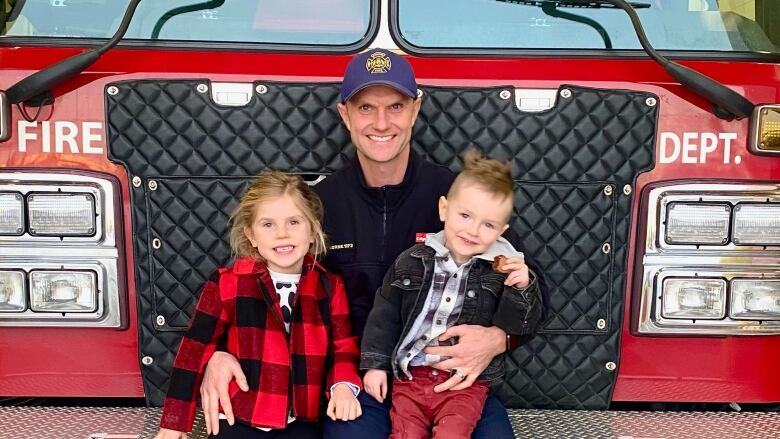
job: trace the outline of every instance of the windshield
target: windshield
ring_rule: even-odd
[[[345,46],[360,42],[368,34],[372,0],[187,0],[147,0],[140,3],[124,39],[288,44]],[[117,29],[129,0],[0,0],[0,26],[0,36],[13,37],[103,38],[111,37]]]
[[[421,48],[462,49],[642,49],[627,15],[623,10],[607,7],[566,7],[562,1],[482,0],[395,0],[398,8],[398,33],[407,44]],[[780,53],[780,6],[778,0],[634,0],[634,4],[651,44],[657,49],[680,51],[765,52]],[[600,2],[590,2],[592,6]]]

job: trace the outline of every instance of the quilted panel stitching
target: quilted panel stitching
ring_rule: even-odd
[[[633,180],[639,171],[652,167],[656,110],[642,105],[648,94],[570,87],[574,98],[543,116],[519,114],[509,103],[496,97],[499,89],[454,89],[427,87],[424,109],[415,127],[415,148],[434,160],[459,170],[461,152],[472,143],[485,146],[488,154],[497,158],[513,158],[513,173],[526,183],[578,182],[623,184]],[[160,115],[133,113],[154,107],[139,93],[136,102],[118,103],[122,96],[107,96],[110,157],[125,164],[131,174],[149,178],[197,175],[193,171],[227,175],[250,175],[268,166],[303,172],[328,172],[341,166],[346,158],[340,147],[347,137],[335,115],[335,85],[263,83],[270,88],[267,96],[291,96],[285,101],[257,100],[264,108],[233,112],[229,120],[240,120],[241,129],[224,128],[222,114],[213,124],[199,125],[209,132],[205,144],[197,146],[216,151],[198,151],[194,165],[186,151],[194,145],[177,146],[169,153],[148,147],[164,144],[137,126],[137,118],[153,121],[147,127],[168,143],[183,137],[160,128]],[[625,239],[630,225],[629,204],[620,197],[612,211],[619,220],[613,223],[612,292],[601,305],[613,310],[603,335],[545,333],[516,351],[509,362],[508,381],[499,386],[499,394],[512,406],[529,406],[606,408],[614,382],[614,373],[605,373],[603,361],[616,361],[625,274]],[[155,364],[144,368],[144,384],[150,403],[160,404],[179,335],[156,328],[149,317],[138,324],[144,353],[155,357]],[[164,265],[163,261],[153,261],[143,234],[154,226],[139,215],[152,211],[133,190],[136,245],[140,316],[157,303],[149,298],[152,288],[152,263]],[[133,89],[145,85],[145,93],[165,83],[188,88],[179,95],[155,93],[156,105],[165,107],[166,95],[180,98],[208,107],[210,103],[191,91],[199,81],[133,81],[122,83]],[[263,132],[262,141],[245,141],[241,131]],[[328,121],[323,131],[305,124],[319,116]],[[236,138],[244,152],[229,149],[226,139]],[[194,110],[181,117],[198,119],[202,114]],[[591,326],[594,315],[580,321]],[[615,112],[624,112],[622,120],[615,120]],[[599,117],[603,108],[613,116]],[[561,365],[560,357],[575,359]],[[263,145],[246,152],[247,145]]]

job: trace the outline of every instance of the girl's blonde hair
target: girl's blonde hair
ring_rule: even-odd
[[[509,163],[483,157],[478,150],[471,148],[464,154],[464,168],[456,177],[448,193],[448,198],[456,193],[464,184],[469,183],[476,184],[484,190],[502,198],[509,198],[514,202],[514,182],[512,178]]]
[[[245,231],[252,226],[257,205],[285,195],[291,196],[295,203],[300,209],[309,223],[314,242],[309,250],[316,258],[326,252],[326,238],[322,229],[323,207],[321,200],[311,187],[300,176],[287,174],[279,171],[270,171],[260,175],[250,184],[231,215],[230,220],[231,225],[229,237],[231,249],[236,257],[250,256],[261,261],[266,262],[246,236]]]

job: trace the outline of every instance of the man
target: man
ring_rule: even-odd
[[[325,206],[325,231],[332,243],[324,262],[327,267],[344,277],[355,334],[361,335],[377,289],[381,284],[385,273],[398,255],[426,233],[442,230],[436,206],[440,197],[446,195],[454,176],[447,168],[424,161],[411,148],[412,129],[421,105],[413,72],[406,59],[389,51],[376,49],[357,55],[345,70],[338,110],[356,148],[356,160],[315,187]],[[446,371],[455,369],[461,372],[435,388],[436,392],[468,388],[495,356],[506,350],[506,333],[497,327],[463,325],[450,328],[439,339],[458,337],[457,345],[427,348],[426,353],[452,357],[433,366]],[[241,388],[246,389],[246,380],[237,361],[229,354],[217,352],[210,361],[200,390],[208,429],[214,432],[218,425],[217,411],[220,404],[231,423],[232,413],[226,386],[234,377]],[[324,438],[386,439],[390,433],[389,402],[380,403],[364,392],[359,394],[363,414],[353,422],[336,422],[324,417]],[[472,438],[497,439],[514,437],[505,409],[495,397],[489,397]]]

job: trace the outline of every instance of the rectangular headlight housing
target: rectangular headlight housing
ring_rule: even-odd
[[[62,193],[52,194],[34,193],[27,196],[30,234],[36,236],[93,236],[96,232],[96,219],[97,215],[94,196],[88,193]]]
[[[31,309],[37,312],[94,312],[97,308],[97,278],[95,273],[88,271],[34,271],[30,273]]]
[[[733,243],[740,245],[780,245],[780,203],[741,203],[734,207],[733,236]]]
[[[23,272],[17,271],[0,271],[0,313],[11,312],[19,312],[24,311],[27,307],[25,289],[25,276]]]
[[[667,244],[716,245],[726,245],[729,240],[729,230],[731,207],[728,203],[705,203],[671,202],[667,207],[665,240]]]
[[[663,318],[680,319],[721,319],[725,317],[726,291],[726,279],[712,278],[667,278],[663,280],[662,293],[662,313]]]
[[[24,230],[24,212],[22,195],[18,193],[6,193],[0,193],[0,235],[10,235],[17,236],[23,234]]]
[[[731,283],[731,304],[729,314],[733,319],[766,320],[780,320],[780,280],[740,279],[734,279]]]

